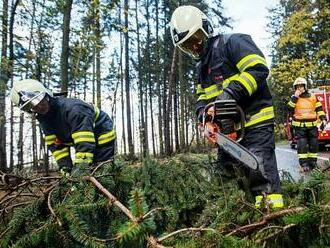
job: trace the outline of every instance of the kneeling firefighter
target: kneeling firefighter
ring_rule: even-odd
[[[11,101],[22,110],[29,113],[34,113],[38,121],[45,136],[45,141],[47,145],[58,165],[61,172],[66,174],[70,172],[80,174],[91,165],[95,163],[112,159],[114,155],[115,147],[115,140],[116,136],[112,121],[106,113],[98,109],[97,107],[78,99],[68,98],[55,98],[49,89],[45,88],[43,84],[36,80],[30,79],[26,79],[20,81],[14,82],[11,92]],[[75,150],[75,160],[72,162],[70,154],[70,146],[74,146]]]
[[[204,13],[195,6],[179,6],[172,15],[170,26],[173,44],[196,60],[198,77],[196,90],[198,97],[196,111],[200,121],[202,121],[202,114],[206,105],[217,100],[228,100],[235,101],[242,109],[246,118],[244,138],[240,143],[258,158],[260,165],[256,170],[245,171],[249,182],[249,187],[256,199],[255,206],[260,207],[261,201],[265,200],[274,208],[283,208],[283,199],[281,194],[280,183],[275,154],[274,129],[274,112],[271,95],[266,81],[269,71],[262,53],[252,40],[250,36],[245,34],[238,34],[214,35],[211,23]],[[222,169],[227,170],[232,164],[233,158],[219,147],[218,156]],[[220,120],[224,133],[230,134],[234,128],[234,121],[230,119]]]

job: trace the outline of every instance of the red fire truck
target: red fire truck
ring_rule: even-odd
[[[326,117],[328,121],[328,123],[323,131],[319,129],[319,133],[318,137],[319,147],[320,150],[324,149],[327,144],[330,144],[330,122],[329,124],[330,118],[330,79],[326,79],[328,80],[318,80],[314,83],[316,84],[315,88],[309,89],[309,92],[313,93],[318,99],[322,104],[323,109],[326,115]],[[296,148],[297,142],[296,144],[296,140],[293,129],[291,125],[292,119],[292,115],[291,117],[288,113],[285,125],[285,130],[286,136],[290,143],[292,149]],[[317,126],[320,127],[320,124]]]

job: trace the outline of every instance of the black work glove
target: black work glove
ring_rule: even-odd
[[[87,162],[86,164],[84,163],[80,163],[82,164],[78,164],[74,165],[74,166],[71,172],[71,176],[75,178],[83,178],[81,177],[86,176],[90,174],[90,172]]]
[[[219,121],[221,122],[220,123],[221,129],[223,134],[230,134],[235,132],[235,124],[233,120],[231,119],[223,119]]]
[[[204,112],[204,108],[200,108],[198,111],[198,118],[197,116],[199,123],[203,123]],[[208,122],[212,120],[212,116],[206,114],[205,117],[205,122]]]
[[[320,130],[323,131],[324,131],[325,128],[327,124],[327,121],[326,120],[322,120],[322,122],[320,126]]]
[[[199,123],[203,123],[203,118],[204,108],[200,108],[198,111],[197,117],[199,122]]]
[[[233,100],[233,98],[225,89],[221,94],[217,96],[216,100]]]
[[[65,167],[61,167],[59,171],[59,173],[63,178],[67,178],[69,177],[71,172],[71,168]]]
[[[235,132],[235,124],[234,120],[230,119],[223,119],[218,122],[220,122],[220,126],[222,130],[222,133],[227,134],[229,134]],[[218,100],[234,100],[232,96],[225,90],[215,99]]]

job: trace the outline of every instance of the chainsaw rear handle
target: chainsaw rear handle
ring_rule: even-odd
[[[211,116],[212,119],[209,122],[214,123],[216,117],[220,119],[231,119],[235,121],[240,123],[241,127],[240,133],[238,138],[237,138],[236,142],[240,142],[243,138],[245,133],[244,125],[245,127],[245,115],[241,107],[237,104],[235,100],[217,100],[206,105],[204,109],[203,116],[203,126],[205,126],[205,122],[206,118],[208,115],[208,110],[212,107],[214,107],[214,112]]]

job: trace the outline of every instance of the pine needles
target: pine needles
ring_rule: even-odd
[[[329,174],[317,171],[312,174],[310,182],[300,182],[296,183],[291,180],[282,181],[283,192],[287,208],[276,212],[265,212],[255,208],[253,204],[235,180],[221,179],[207,155],[186,154],[162,161],[148,159],[137,165],[118,160],[113,163],[106,164],[96,170],[94,175],[79,179],[56,179],[43,186],[31,184],[42,180],[29,179],[29,183],[20,182],[21,187],[17,187],[0,200],[3,215],[0,228],[0,247],[141,247],[256,247],[325,247],[330,245],[330,199]],[[11,204],[18,207],[10,208]],[[21,201],[25,204],[18,205]]]

